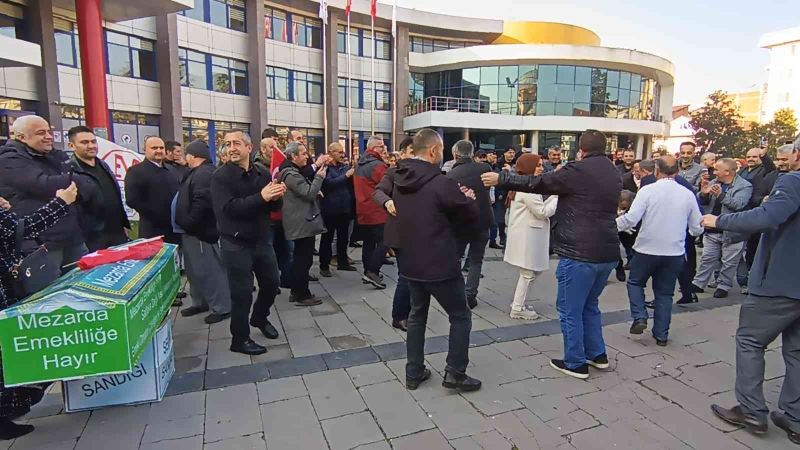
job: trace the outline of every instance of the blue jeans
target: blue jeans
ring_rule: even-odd
[[[586,359],[593,359],[606,352],[602,331],[601,313],[599,309],[599,298],[607,283],[609,275],[618,262],[592,263],[563,258],[559,262],[556,272],[558,287],[556,308],[558,312],[564,341],[564,362],[568,368],[575,369],[586,364]]]
[[[660,256],[635,253],[631,265],[630,277],[627,283],[627,287],[631,312],[633,320],[647,320],[648,314],[645,308],[645,289],[648,279],[653,278],[653,291],[655,296],[654,309],[654,317],[652,331],[653,336],[660,340],[667,340],[671,319],[672,305],[676,282],[684,266],[686,256]]]

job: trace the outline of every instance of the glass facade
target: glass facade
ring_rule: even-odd
[[[179,12],[186,17],[238,31],[246,32],[245,13],[245,7],[244,0],[195,0],[195,8]]]
[[[459,41],[452,41],[426,38],[419,36],[411,36],[410,39],[411,42],[410,51],[417,53],[429,53],[451,49],[458,48],[463,48],[481,44],[482,43]]]
[[[178,52],[180,85],[189,87],[239,95],[248,95],[248,84],[247,63],[242,61],[198,52],[183,48],[179,48]]]
[[[107,74],[156,81],[155,46],[154,41],[106,30],[107,56]]]
[[[547,115],[578,116],[652,120],[658,120],[659,98],[659,87],[656,81],[634,73],[596,67],[564,65],[522,65],[518,66],[497,66],[477,67],[424,74],[412,73],[409,79],[409,105],[414,106],[430,97],[441,97],[476,100],[460,103],[460,111],[513,115]]]
[[[271,99],[319,104],[323,104],[323,82],[321,74],[317,74],[271,66],[267,66],[266,71],[266,80],[267,98]]]

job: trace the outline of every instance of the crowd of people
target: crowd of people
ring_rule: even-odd
[[[289,290],[289,302],[302,308],[321,304],[309,283],[318,279],[310,272],[317,254],[321,278],[358,270],[366,289],[386,289],[382,266],[397,263],[399,274],[393,296],[391,326],[407,333],[406,387],[413,390],[432,375],[424,362],[425,331],[431,297],[439,303],[451,322],[443,387],[465,391],[479,390],[482,382],[467,375],[472,309],[477,307],[486,248],[503,250],[503,258],[519,275],[507,312],[512,319],[536,320],[539,316],[527,297],[556,254],[557,307],[564,343],[564,356],[549,363],[556,370],[581,380],[590,377],[590,368],[608,369],[599,299],[612,273],[628,287],[632,334],[643,334],[652,318],[651,334],[658,346],[667,346],[676,283],[682,305],[699,302],[698,294],[711,286],[715,298],[726,298],[736,282],[747,296],[737,334],[737,407],[727,409],[714,405],[715,414],[758,434],[766,430],[767,411],[761,390],[765,347],[782,332],[787,373],[778,413],[771,418],[795,442],[800,442],[800,293],[790,274],[800,234],[800,141],[775,149],[773,160],[763,148],[748,150],[745,167],[709,152],[698,154],[695,143],[683,142],[677,155],[661,153],[640,161],[630,148],[608,156],[606,136],[592,129],[582,133],[574,160],[565,162],[560,148],[547,149],[545,154],[477,149],[466,139],[445,150],[442,136],[427,128],[403,140],[392,153],[381,137],[371,136],[358,160],[349,160],[343,145],[334,141],[321,156],[312,155],[301,131],[292,131],[283,147],[275,129],[265,129],[257,145],[244,130],[226,132],[221,153],[215,158],[206,142],[180,143],[151,136],[143,142],[143,161],[127,170],[123,193],[108,165],[97,157],[97,139],[90,127],[76,126],[66,134],[71,155],[54,148],[49,124],[41,117],[25,116],[13,122],[13,137],[0,151],[0,221],[3,268],[9,271],[29,252],[45,244],[53,264],[66,272],[85,253],[127,242],[132,233],[125,206],[138,212],[138,238],[157,238],[179,246],[192,301],[179,312],[185,317],[202,314],[209,325],[230,319],[231,351],[254,356],[268,351],[250,337],[251,326],[271,340],[280,336],[268,318],[281,289]],[[46,385],[7,389],[0,384],[0,440],[31,432],[31,426],[12,423],[42,397]],[[18,301],[5,276],[0,281],[0,308]],[[350,247],[361,247],[361,270],[349,256]],[[655,298],[647,302],[645,291],[649,282]]]

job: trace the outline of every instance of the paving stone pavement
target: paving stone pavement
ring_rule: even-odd
[[[36,432],[12,442],[0,442],[0,450],[39,449],[260,449],[331,449],[388,450],[485,449],[497,450],[558,449],[791,449],[791,443],[773,427],[766,436],[758,438],[716,419],[708,409],[712,401],[732,405],[735,356],[733,336],[738,322],[738,297],[725,302],[707,300],[673,317],[669,347],[658,347],[649,335],[629,336],[623,283],[611,281],[601,301],[607,324],[604,328],[611,368],[604,371],[593,370],[586,382],[567,377],[549,368],[549,358],[561,356],[561,336],[552,322],[554,283],[546,274],[535,284],[536,308],[546,317],[538,324],[520,324],[503,317],[517,275],[500,261],[488,261],[475,322],[489,327],[475,330],[468,372],[482,379],[485,387],[479,392],[460,394],[441,388],[446,346],[446,322],[430,326],[426,360],[434,375],[415,392],[404,389],[404,337],[388,326],[392,287],[383,292],[364,288],[351,273],[339,274],[312,287],[327,300],[320,306],[302,310],[289,305],[283,293],[272,321],[282,332],[278,341],[255,338],[269,345],[270,352],[259,358],[240,357],[227,351],[227,323],[207,327],[200,319],[176,317],[175,328],[178,372],[163,402],[64,415],[57,385],[24,421],[38,426]],[[768,348],[765,391],[770,408],[775,409],[784,370],[779,341]],[[341,352],[336,339],[352,338]]]

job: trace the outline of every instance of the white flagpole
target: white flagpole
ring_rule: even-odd
[[[327,108],[328,101],[324,88],[327,84],[328,80],[327,69],[327,47],[328,45],[326,32],[327,24],[327,6],[323,0],[321,4],[323,8],[325,8],[322,27],[322,40],[323,62],[323,121],[325,145],[325,149],[327,149],[328,141],[328,123]]]
[[[392,111],[392,128],[391,142],[396,150],[397,148],[396,138],[397,134],[396,124],[397,122],[397,101],[396,94],[398,90],[397,87],[397,74],[398,64],[397,59],[398,55],[397,50],[397,20],[396,16],[397,10],[397,0],[394,0],[392,15],[392,23],[393,53],[392,58],[393,62],[392,85],[391,99]]]
[[[352,82],[351,73],[351,27],[350,14],[347,14],[346,50],[347,56],[347,83],[346,96],[348,131],[348,141],[351,163],[354,165],[356,161],[356,156],[354,149],[352,138],[352,103],[351,86]]]
[[[376,49],[375,40],[375,16],[371,14],[371,34],[372,38],[371,61],[372,92],[371,99],[371,134],[375,136],[375,112],[376,94],[375,89],[376,85],[375,80],[375,53]]]

